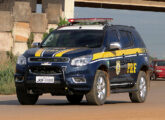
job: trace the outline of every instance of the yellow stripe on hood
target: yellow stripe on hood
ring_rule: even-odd
[[[55,57],[62,57],[63,55],[64,54],[71,51],[75,50],[77,49],[69,49],[62,51],[56,54]]]
[[[45,49],[40,49],[36,51],[35,56],[36,57],[41,57],[41,55],[44,50]]]

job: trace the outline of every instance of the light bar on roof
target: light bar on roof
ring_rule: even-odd
[[[69,19],[67,20],[71,23],[91,23],[100,22],[101,23],[106,22],[110,22],[114,19],[112,18],[78,18],[76,19]]]

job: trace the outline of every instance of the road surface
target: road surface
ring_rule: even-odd
[[[60,97],[47,95],[41,96],[37,104],[38,105],[30,106],[22,106],[19,104],[15,95],[9,96],[0,96],[0,120],[165,120],[165,81],[152,81],[151,84],[151,88],[146,102],[141,104],[135,103],[131,103],[127,93],[123,93],[125,94],[113,94],[109,97],[108,98],[105,105],[101,106],[96,106],[88,105],[85,100],[85,97],[83,101],[80,105],[71,105],[66,101],[65,97]]]

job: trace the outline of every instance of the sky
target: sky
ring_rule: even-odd
[[[102,17],[108,18],[112,18],[114,19],[112,23],[112,24],[116,24],[125,25],[134,26],[139,33],[143,39],[147,47],[149,52],[153,57],[157,57],[161,59],[165,59],[165,12],[153,12],[126,10],[107,9],[99,8],[84,8],[76,7],[75,10],[75,17],[78,18],[87,18],[91,17],[93,18],[98,17],[104,18]]]
[[[147,47],[149,52],[153,57],[157,57],[161,59],[165,59],[165,12],[152,12],[128,10],[121,10],[111,9],[95,8],[77,7],[75,7],[75,18],[112,18],[114,19],[112,23],[112,24],[116,24],[125,25],[134,26],[138,32],[139,32],[145,43]],[[41,6],[38,6],[37,9],[38,12],[42,11],[41,10]]]

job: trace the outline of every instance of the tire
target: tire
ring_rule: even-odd
[[[147,79],[146,74],[144,71],[140,71],[138,75],[138,78],[135,86],[134,86],[137,91],[135,92],[129,93],[129,96],[132,102],[135,103],[141,103],[145,102],[147,96],[148,88],[148,83]]]
[[[153,80],[157,80],[156,74],[153,74]]]
[[[153,73],[150,78],[150,80],[154,81],[155,79],[156,81],[156,75]]]
[[[66,95],[67,100],[72,104],[78,104],[82,101],[83,97],[83,95]]]
[[[18,100],[21,105],[33,105],[37,102],[39,95],[35,95],[27,94],[27,90],[25,88],[21,87],[17,87],[16,90]]]
[[[108,79],[107,81],[108,78],[106,72],[100,70],[96,70],[98,71],[96,72],[94,81],[93,86],[90,92],[86,94],[86,98],[88,103],[94,105],[103,105],[105,103],[107,95],[107,83]]]

